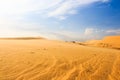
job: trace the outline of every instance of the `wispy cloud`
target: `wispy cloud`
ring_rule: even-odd
[[[45,10],[54,6],[60,2],[60,0],[55,1],[57,0],[48,0],[50,1],[46,0],[0,0],[0,11],[1,13],[0,14],[24,14],[28,12],[36,11],[40,11]]]
[[[113,29],[114,30],[110,29],[112,30],[107,30],[106,33],[111,34],[115,34],[120,35],[120,29],[115,29],[117,30]]]
[[[104,30],[91,28],[86,28],[84,34],[86,37],[85,38],[89,40],[90,39],[100,39],[104,37],[104,36],[115,35],[120,35],[120,29],[110,29]]]
[[[83,0],[85,1],[81,0],[0,0],[0,14],[1,16],[6,15],[22,15],[27,14],[31,12],[36,12],[43,13],[47,15],[49,16],[47,17],[54,17],[62,19],[65,19],[68,14],[76,14],[77,12],[77,8],[80,7],[96,2],[107,2],[110,0]]]
[[[82,7],[86,5],[91,4],[95,2],[103,2],[104,3],[110,1],[108,0],[83,0],[85,1],[81,0],[64,0],[64,1],[58,4],[58,6],[56,6],[56,8],[49,12],[48,15],[50,17],[54,17],[62,19],[60,18],[63,17],[64,17],[71,14],[77,14],[77,9],[78,7]]]
[[[96,30],[92,28],[86,28],[84,34],[86,35],[90,35],[94,33],[94,30],[96,33]]]
[[[104,35],[106,34],[103,34],[104,31],[100,29],[92,28],[86,28],[84,32],[84,35],[86,40],[97,39],[101,39],[103,36]],[[101,34],[102,34],[103,35],[101,35]]]

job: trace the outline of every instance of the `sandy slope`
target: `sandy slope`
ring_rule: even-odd
[[[119,49],[120,51],[120,36],[109,36],[107,37],[106,37],[101,40],[95,40],[87,41],[86,44],[87,45],[95,46],[100,47],[110,48]]]
[[[58,41],[42,40],[0,40],[0,80],[120,80],[120,50],[103,48],[95,47],[89,47],[71,43],[67,43]]]

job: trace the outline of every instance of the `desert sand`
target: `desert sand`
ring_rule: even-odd
[[[120,51],[120,36],[109,36],[105,37],[101,40],[91,40],[84,43],[85,44],[88,46],[88,45],[92,46],[101,47],[108,48],[119,49]]]
[[[118,35],[116,39],[116,37],[107,37],[100,41],[91,41],[91,43],[95,43],[97,47],[84,45],[80,45],[73,43],[52,40],[42,39],[32,39],[28,40],[16,39],[1,39],[0,42],[0,80],[120,80],[120,50],[118,49],[113,49],[116,48],[120,48],[120,39]],[[103,47],[103,44],[108,44],[108,47]],[[110,48],[109,47],[108,49],[109,45],[111,45]],[[102,45],[99,44],[103,43],[102,44]]]

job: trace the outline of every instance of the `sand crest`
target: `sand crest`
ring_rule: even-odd
[[[87,41],[85,44],[87,45],[94,46],[107,48],[120,49],[120,36],[109,36],[107,37],[106,37],[101,40],[95,40]]]

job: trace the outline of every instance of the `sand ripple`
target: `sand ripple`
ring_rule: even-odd
[[[5,46],[0,46],[0,80],[120,80],[120,50],[102,48],[96,47],[90,47],[79,45],[62,42],[56,41],[40,40],[34,41],[36,40],[26,41],[22,41],[20,40],[15,42],[15,39],[14,41],[10,40],[12,41],[0,41],[0,45],[4,45]]]

